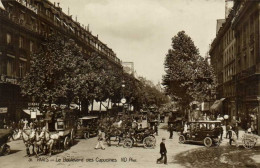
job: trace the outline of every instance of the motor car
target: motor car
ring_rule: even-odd
[[[88,138],[97,136],[98,132],[98,125],[97,120],[98,122],[98,117],[96,116],[85,116],[81,118],[79,118],[78,123],[77,129],[76,132],[76,136],[77,138],[81,138],[88,139]]]
[[[220,143],[220,137],[219,139],[221,132],[221,121],[193,121],[191,122],[187,122],[187,128],[188,128],[186,132],[184,131],[180,133],[179,140],[180,143],[188,143],[186,142],[195,143],[201,143],[205,145],[207,147],[211,147],[213,144],[218,146]]]

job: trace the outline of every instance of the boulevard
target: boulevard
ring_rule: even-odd
[[[176,132],[174,132],[173,139],[169,139],[169,132],[163,129],[159,129],[159,134],[156,138],[156,145],[155,149],[144,149],[142,145],[131,147],[133,148],[125,148],[122,146],[116,147],[117,142],[112,142],[112,146],[108,147],[105,142],[105,150],[100,149],[96,150],[94,148],[97,142],[97,136],[86,140],[84,139],[77,139],[75,144],[69,149],[63,152],[54,155],[50,157],[42,155],[37,158],[35,156],[29,157],[25,156],[26,152],[24,144],[22,140],[14,141],[9,143],[12,149],[11,154],[0,158],[1,167],[10,167],[14,168],[27,167],[29,168],[64,167],[108,167],[149,167],[165,167],[165,164],[156,164],[156,159],[160,158],[159,149],[161,140],[164,136],[166,138],[166,142],[168,161],[168,166],[180,167],[184,167],[179,164],[174,164],[174,156],[179,153],[193,149],[204,148],[203,146],[194,145],[186,144],[178,144],[178,136]],[[162,127],[165,125],[164,123],[159,125]],[[18,164],[13,164],[15,162]],[[145,125],[145,121],[143,124]]]

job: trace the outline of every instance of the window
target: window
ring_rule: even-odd
[[[26,70],[26,62],[24,61],[20,61],[19,68],[19,77],[21,78],[25,76]]]
[[[34,42],[30,41],[30,52],[33,52],[33,43]]]
[[[23,48],[24,42],[23,36],[22,38],[20,35],[19,40],[19,48]]]
[[[13,73],[15,72],[14,69],[14,59],[8,59],[7,62],[7,76],[12,77],[16,74]]]
[[[7,33],[7,37],[6,35],[7,39],[7,44],[10,44],[11,42],[11,34]]]

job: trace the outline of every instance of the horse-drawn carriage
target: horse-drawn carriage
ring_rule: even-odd
[[[148,128],[143,128],[141,129],[130,129],[126,136],[125,140],[124,138],[124,142],[123,146],[129,148],[130,148],[135,144],[143,144],[145,148],[154,148],[156,143],[156,139],[154,135],[154,131],[152,129]]]
[[[96,116],[84,116],[86,117],[79,118],[79,120],[76,132],[76,137],[79,138],[83,138],[88,139],[88,138],[96,136],[98,132],[98,124],[97,126],[98,117]]]
[[[60,112],[59,115],[55,115],[47,114],[45,118],[45,123],[46,123],[44,127],[39,127],[41,126],[35,127],[33,123],[32,125],[33,122],[31,122],[30,127],[26,125],[21,129],[19,131],[13,138],[15,140],[19,139],[22,137],[24,143],[26,147],[27,155],[29,156],[32,154],[30,150],[31,147],[33,147],[32,151],[37,157],[39,153],[46,153],[48,152],[50,156],[54,151],[60,151],[68,149],[71,145],[73,145],[75,137],[75,118],[72,114],[68,114]]]
[[[50,134],[53,135],[53,138],[57,137],[56,138],[55,145],[59,144],[57,145],[59,146],[54,146],[55,148],[62,149],[62,148],[66,150],[67,149],[72,145],[74,144],[75,134],[75,120],[71,118],[58,118],[55,122],[55,128],[53,129],[48,129],[50,130]]]
[[[0,129],[0,155],[7,155],[9,154],[11,150],[10,151],[10,146],[6,144],[8,141],[10,137],[11,135],[12,137],[12,130],[8,129]]]
[[[255,147],[257,142],[258,136],[251,133],[245,133],[242,138],[242,141],[243,145],[246,149],[250,149],[254,147],[254,145]]]

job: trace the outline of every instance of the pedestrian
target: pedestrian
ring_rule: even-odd
[[[234,130],[232,129],[228,131],[230,132],[229,140],[229,144],[232,145],[232,141],[234,141],[236,145],[237,148],[239,146],[237,140],[237,136]]]
[[[226,127],[226,139],[230,138],[229,137],[229,131],[231,130],[231,126],[228,124]]]
[[[222,127],[224,127],[222,123],[221,122],[220,131],[220,141],[222,141],[223,137],[224,128]]]
[[[169,126],[168,130],[170,133],[170,135],[169,139],[173,139],[173,131],[174,127],[173,129],[173,124],[169,124],[171,125]]]
[[[165,138],[162,138],[162,142],[160,144],[160,152],[161,156],[158,160],[157,158],[157,164],[161,162],[160,161],[164,159],[164,164],[167,164],[167,157],[166,153],[167,155],[167,150],[165,144]]]
[[[95,148],[96,149],[100,148],[98,147],[101,146],[101,149],[104,150],[105,150],[105,148],[103,144],[103,139],[104,141],[103,135],[101,129],[99,129],[98,132],[98,142]]]
[[[158,128],[157,123],[155,123],[154,128],[154,130],[156,134],[157,137],[158,135]]]

